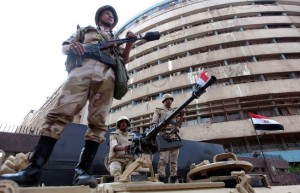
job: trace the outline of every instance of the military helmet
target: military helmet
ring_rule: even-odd
[[[113,28],[117,25],[118,21],[118,16],[116,11],[113,7],[109,5],[104,5],[106,6],[103,6],[97,9],[99,10],[96,11],[95,18],[95,22],[98,27],[99,21],[99,16],[103,11],[107,10],[111,11],[114,16],[114,23],[112,27]]]
[[[117,127],[119,127],[119,122],[123,120],[126,120],[128,124],[127,126],[130,127],[131,125],[130,121],[129,120],[126,116],[122,116],[118,119],[117,123]]]
[[[170,94],[164,94],[162,98],[162,104],[166,99],[170,98],[173,102],[174,100],[174,99],[172,95]]]

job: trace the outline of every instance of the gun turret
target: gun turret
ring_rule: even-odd
[[[211,76],[208,80],[203,86],[197,85],[195,89],[192,93],[192,96],[188,99],[171,114],[162,121],[157,125],[149,128],[141,135],[133,139],[133,142],[131,146],[131,152],[136,154],[143,153],[149,154],[154,153],[158,151],[167,151],[181,147],[182,145],[180,137],[178,135],[178,140],[171,140],[165,139],[159,135],[157,135],[163,127],[164,127],[169,124],[170,121],[182,110],[190,103],[195,99],[200,97],[204,92],[205,94],[206,89],[211,85],[217,80],[215,76]]]

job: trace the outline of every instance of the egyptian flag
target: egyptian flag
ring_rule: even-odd
[[[264,116],[251,113],[249,113],[250,118],[251,117],[255,130],[271,130],[269,131],[278,130],[284,130],[284,129],[283,125],[282,125],[276,121]]]
[[[199,76],[199,79],[197,83],[200,87],[203,87],[209,79],[209,78],[204,70],[203,69]]]

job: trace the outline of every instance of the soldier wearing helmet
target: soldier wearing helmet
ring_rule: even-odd
[[[84,44],[94,44],[100,42],[98,41],[117,39],[114,35],[112,31],[117,24],[119,19],[116,11],[111,5],[106,5],[101,7],[96,11],[95,18],[95,23],[97,27],[89,26],[81,28],[80,26],[77,26],[77,31],[67,40],[63,42],[63,51],[66,55],[70,51],[79,56],[83,55],[85,48]],[[127,42],[125,48],[118,47],[114,48],[109,48],[106,50],[102,51],[113,59],[111,60],[116,60],[120,59],[122,62],[127,63],[130,51],[134,42]],[[79,66],[73,62],[75,61],[66,61],[66,70],[69,72]],[[128,31],[125,38],[137,38],[136,34],[130,31]],[[119,58],[119,55],[123,57]]]
[[[130,148],[129,148],[135,135],[134,133],[128,131],[128,129],[131,125],[129,120],[126,116],[122,116],[118,119],[117,124],[117,128],[115,132],[111,132],[110,135],[110,149],[108,159],[108,169],[110,173],[111,176],[120,176],[123,172],[129,165],[135,161],[135,157],[134,155],[130,153]]]
[[[159,180],[162,182],[166,183],[167,181],[166,174],[165,170],[168,163],[170,160],[170,182],[174,184],[177,179],[177,161],[179,153],[179,149],[175,149],[175,150],[160,152],[158,165],[157,170],[157,172],[159,176]],[[155,125],[159,123],[169,116],[170,114],[176,110],[176,108],[172,108],[171,106],[174,99],[172,95],[168,93],[162,96],[162,100],[163,106],[156,109],[153,115],[152,124]],[[179,115],[172,120],[171,120],[169,124],[163,128],[160,132],[160,135],[166,135],[170,134],[172,138],[176,136],[175,136],[171,134],[174,130],[178,132],[183,120],[183,110]]]
[[[91,44],[97,44],[99,41],[117,39],[112,32],[118,21],[118,16],[115,10],[112,6],[106,5],[98,9],[95,16],[96,27],[91,26],[83,27],[77,26],[77,31],[68,39],[62,43],[62,47],[63,53],[67,55],[71,53],[77,58],[80,58],[80,64],[73,60],[67,60],[66,67],[69,74],[67,79],[61,89],[57,102],[53,108],[48,111],[42,126],[41,136],[36,146],[32,156],[31,162],[28,167],[15,174],[5,174],[0,176],[0,180],[12,180],[16,182],[21,186],[33,186],[38,183],[42,172],[42,168],[46,163],[49,158],[58,139],[60,139],[66,124],[72,122],[75,115],[82,110],[89,100],[88,117],[88,129],[84,137],[85,143],[80,155],[79,161],[75,168],[74,185],[88,185],[93,188],[97,186],[97,180],[90,173],[91,166],[98,149],[99,144],[105,141],[104,135],[107,130],[107,126],[105,125],[106,119],[110,109],[114,94],[115,80],[115,73],[112,67],[108,65],[110,63],[91,57],[81,57],[85,52],[86,47]],[[125,48],[116,47],[104,49],[103,53],[109,61],[117,65],[124,65],[128,60],[130,51],[134,42],[127,42]],[[129,30],[125,38],[136,38],[136,35]]]
[[[118,21],[118,16],[115,9],[111,6],[110,5],[106,5],[101,7],[96,11],[95,18],[95,23],[98,27],[99,26],[107,21],[101,20],[101,14],[105,11],[110,11],[112,13],[114,21],[112,25],[110,26],[109,25],[107,26],[112,28],[110,29],[112,29],[117,25]],[[105,23],[104,25],[106,25]]]

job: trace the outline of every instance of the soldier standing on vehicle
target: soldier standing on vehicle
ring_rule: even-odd
[[[75,169],[75,173],[73,185],[88,185],[93,188],[97,186],[97,181],[89,172],[100,143],[105,141],[104,133],[108,130],[105,121],[110,109],[114,94],[115,80],[115,73],[112,67],[106,64],[109,63],[124,64],[128,61],[129,54],[134,42],[128,42],[123,50],[119,47],[108,48],[103,51],[106,61],[102,61],[98,59],[85,57],[86,58],[80,58],[85,52],[85,46],[89,44],[96,44],[100,41],[116,39],[111,31],[117,24],[118,20],[118,16],[115,10],[112,6],[106,5],[99,8],[95,15],[95,22],[97,27],[90,26],[83,28],[78,28],[76,33],[72,35],[69,39],[63,42],[63,53],[68,54],[73,53],[79,60],[66,62],[66,67],[69,75],[61,89],[56,105],[46,115],[42,128],[41,136],[31,158],[31,162],[28,167],[14,174],[7,174],[0,176],[0,180],[12,180],[16,182],[21,186],[30,186],[37,185],[41,176],[42,168],[46,163],[50,156],[57,141],[61,136],[66,124],[72,122],[75,115],[82,110],[85,105],[89,101],[88,129],[84,137],[85,143],[80,156],[79,161]],[[128,31],[125,37],[133,39],[137,37],[134,33]]]
[[[170,159],[170,181],[171,183],[175,183],[177,179],[177,161],[179,153],[179,149],[175,149],[175,150],[160,152],[158,165],[157,172],[159,176],[159,180],[162,182],[167,182],[165,170],[167,165]],[[172,103],[174,100],[173,96],[170,94],[164,94],[162,98],[163,107],[157,108],[156,109],[153,115],[152,124],[155,125],[161,122],[173,112],[177,109],[175,109],[171,108]],[[161,128],[160,134],[165,136],[169,134],[171,138],[176,137],[173,131],[179,132],[179,128],[181,127],[183,119],[183,111],[181,111],[179,115],[172,120],[171,120],[169,124],[162,129]]]
[[[111,176],[120,176],[127,167],[135,161],[135,157],[134,155],[130,153],[130,146],[135,135],[134,133],[128,131],[129,127],[131,126],[130,122],[128,118],[124,116],[122,116],[118,119],[117,124],[117,129],[115,132],[111,132],[110,135],[110,148],[108,160],[108,168]]]

